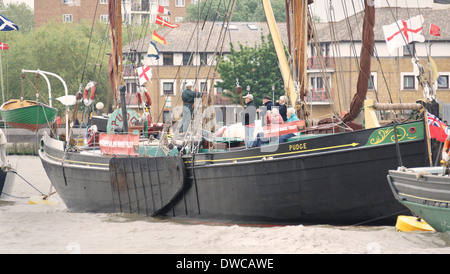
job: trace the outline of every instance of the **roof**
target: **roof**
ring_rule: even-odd
[[[157,31],[157,34],[165,38],[169,45],[165,45],[157,43],[157,47],[160,52],[190,52],[194,51],[205,52],[211,52],[220,51],[222,40],[219,40],[219,36],[224,37],[223,33],[226,28],[222,28],[222,22],[218,23],[208,22],[182,22],[179,27],[174,29],[166,27]],[[261,33],[266,36],[269,32],[268,27],[266,22],[231,22],[230,29],[226,34],[223,43],[223,52],[230,52],[230,36],[236,48],[238,42],[252,47],[261,44]],[[139,52],[147,52],[148,46],[152,38],[152,34],[140,40],[123,47],[123,52],[129,52],[133,47]],[[283,39],[285,43],[287,42],[286,29],[286,23],[278,23],[280,33],[284,34]],[[197,37],[199,41],[197,44]]]
[[[375,11],[375,24],[374,29],[375,41],[385,41],[384,32],[383,34],[382,26],[391,24],[399,20],[406,20],[417,15],[422,14],[424,17],[424,21],[422,34],[429,40],[437,40],[441,41],[450,40],[450,20],[448,20],[449,13],[449,9],[436,9],[424,8],[420,9],[396,8],[377,8]],[[364,12],[361,12],[349,17],[348,23],[346,19],[334,23],[334,29],[338,41],[348,41],[352,40],[350,34],[349,29],[352,29],[353,40],[359,41],[361,40],[362,24]],[[319,39],[322,42],[330,41],[330,26],[317,31]],[[429,31],[430,23],[432,23],[439,26],[441,30],[441,35],[440,37],[428,35]]]
[[[179,27],[175,29],[164,27],[156,32],[166,39],[169,45],[156,44],[159,52],[191,52],[195,51],[204,52],[211,52],[220,51],[220,46],[217,47],[220,34],[226,29],[222,27],[222,22],[182,22]],[[375,41],[386,41],[381,26],[394,23],[398,20],[404,20],[420,14],[424,15],[423,33],[427,39],[435,41],[445,41],[450,40],[450,19],[448,21],[449,9],[436,9],[424,8],[420,9],[396,8],[377,8],[375,12],[375,25],[374,29]],[[346,19],[332,23],[316,23],[315,26],[320,42],[331,42],[330,36],[331,26],[334,25],[335,35],[338,41],[360,41],[361,37],[364,12],[361,12]],[[244,45],[252,46],[261,44],[261,33],[266,36],[269,32],[267,22],[231,22],[229,31],[225,36],[225,40],[223,43],[223,52],[230,52],[230,36],[236,48],[238,42]],[[152,38],[152,34],[136,42],[128,45],[123,48],[123,52],[128,52],[132,49],[136,49],[139,52],[147,52],[148,46]],[[277,23],[283,43],[287,44],[287,28],[286,23]],[[438,25],[441,30],[441,37],[428,35],[429,31],[430,23]],[[349,29],[353,30],[350,35]],[[197,43],[197,36],[200,41]]]

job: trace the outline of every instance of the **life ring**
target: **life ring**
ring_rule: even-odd
[[[139,104],[142,105],[144,103],[143,100],[142,96],[145,95],[147,103],[146,102],[147,106],[151,106],[151,99],[150,95],[147,90],[146,92],[145,90],[145,92],[141,90],[137,95],[138,95]]]
[[[85,105],[88,106],[92,104],[94,98],[95,92],[95,82],[91,81],[86,86],[84,91],[84,95],[83,100]],[[88,100],[88,97],[89,89],[91,90],[91,94]]]

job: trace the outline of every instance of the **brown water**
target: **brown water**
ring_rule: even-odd
[[[370,227],[348,226],[344,227],[326,226],[302,226],[256,227],[185,224],[178,222],[129,215],[111,214],[70,213],[57,195],[52,196],[60,202],[56,205],[29,205],[27,198],[11,198],[0,202],[0,253],[168,253],[272,254],[311,253],[352,254],[379,253],[450,253],[450,234],[433,232],[415,232],[411,233],[397,232],[393,226]],[[17,172],[42,192],[47,193],[50,187],[50,183],[38,157],[34,156],[9,156],[10,162],[17,166]],[[27,197],[40,194],[20,178],[16,178],[15,185],[11,194],[17,197]]]

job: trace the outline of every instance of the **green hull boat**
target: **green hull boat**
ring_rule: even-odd
[[[5,123],[12,127],[17,128],[22,128],[27,129],[33,131],[37,131],[41,128],[49,127],[49,126],[56,121],[57,113],[57,109],[35,101],[14,99],[5,103],[0,107],[0,111],[3,119]]]
[[[416,215],[421,218],[438,232],[446,232],[450,231],[450,176],[443,173],[443,167],[439,167],[407,168],[401,167],[396,170],[390,170],[387,179],[395,198],[402,204],[412,211]]]

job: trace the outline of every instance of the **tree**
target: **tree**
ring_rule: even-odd
[[[1,14],[12,20],[15,24],[19,26],[20,31],[25,32],[29,32],[33,29],[34,25],[34,15],[33,11],[27,4],[23,3],[11,3],[5,6],[2,0],[0,0],[0,10],[2,10]]]
[[[81,83],[82,91],[90,80],[97,82],[95,100],[105,102],[106,96],[110,89],[108,74],[108,56],[106,55],[110,50],[109,36],[104,24],[95,24],[89,51],[87,51],[90,37],[91,25],[86,23],[76,24],[62,24],[52,21],[30,32],[14,31],[0,32],[0,40],[9,45],[9,50],[2,51],[3,71],[5,80],[5,100],[20,98],[21,94],[21,73],[22,69],[34,70],[38,69],[55,73],[59,75],[66,81],[69,95],[73,95],[78,91]],[[34,87],[35,77],[27,73],[24,83],[24,99],[35,100],[36,91]],[[52,97],[56,98],[64,95],[63,85],[55,78],[49,77],[52,88]],[[39,101],[48,103],[48,95],[46,82],[41,78],[40,83],[40,96]],[[53,106],[63,111],[63,105],[54,99]]]
[[[247,94],[247,86],[250,86],[250,93],[253,94],[255,103],[257,106],[262,104],[262,99],[264,95],[268,95],[272,98],[272,86],[275,86],[275,100],[284,94],[284,87],[281,73],[278,65],[278,61],[274,46],[270,35],[264,37],[261,33],[261,45],[253,47],[245,46],[239,43],[239,50],[236,50],[233,44],[231,44],[231,52],[226,59],[221,60],[218,67],[218,71],[223,82],[218,82],[217,86],[229,91],[223,94],[224,96],[231,97],[234,103],[239,103],[239,96],[235,93],[236,77],[239,81],[239,85],[243,87],[243,95]]]
[[[226,11],[231,10],[231,1],[219,0],[203,0],[205,1],[200,1],[196,4],[192,4],[187,7],[187,15],[185,21],[195,21],[199,20],[212,21],[223,21]],[[244,1],[237,1],[236,6],[232,15],[232,21],[237,22],[265,22],[266,19],[261,0],[246,0]],[[275,17],[278,22],[286,22],[286,15],[285,0],[272,0],[271,3]]]

